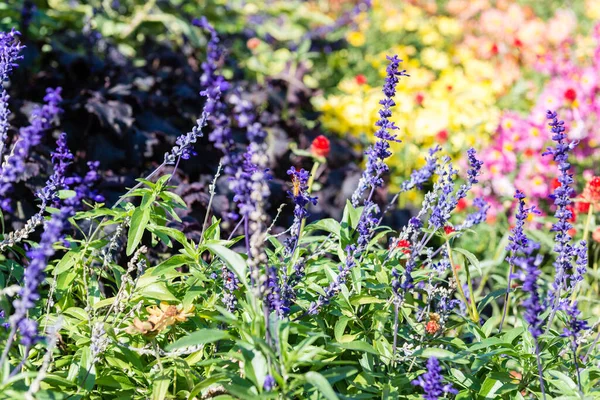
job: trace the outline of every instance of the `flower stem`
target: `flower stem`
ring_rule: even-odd
[[[508,271],[507,284],[506,292],[504,298],[504,303],[502,316],[500,324],[498,333],[502,332],[504,322],[506,317],[510,299],[510,293],[512,277],[514,273],[514,265],[510,264],[509,267]]]
[[[475,318],[473,314],[472,308],[467,299],[462,287],[458,273],[454,265],[454,261],[453,260],[451,247],[449,241],[446,241],[447,248],[450,264],[457,286],[458,292],[466,307],[470,317],[475,323],[479,323],[479,318]]]
[[[543,371],[540,354],[539,344],[537,338],[534,338],[535,347],[538,372],[540,382],[540,386],[542,394],[542,399],[544,400],[546,399],[544,382],[543,375]]]

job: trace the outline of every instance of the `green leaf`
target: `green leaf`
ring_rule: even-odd
[[[165,399],[170,385],[171,380],[169,376],[165,374],[159,376],[152,379],[152,395],[151,400],[161,400]]]
[[[236,274],[237,278],[246,286],[246,263],[244,259],[237,253],[226,247],[219,244],[208,242],[204,244],[204,247],[223,260],[229,269]]]
[[[467,258],[471,265],[473,265],[477,270],[480,276],[483,276],[481,268],[479,261],[475,255],[468,251],[464,249],[460,248],[453,248],[452,250],[457,252],[461,254]]]
[[[307,382],[316,388],[326,399],[331,400],[339,400],[338,396],[337,396],[332,387],[325,377],[324,377],[319,373],[314,371],[310,371],[305,374],[305,378]]]
[[[150,208],[141,209],[143,208],[137,208],[132,215],[131,222],[128,234],[128,239],[126,253],[129,257],[135,250],[139,244],[143,236],[145,230],[150,218]]]
[[[340,235],[341,226],[335,219],[331,218],[327,218],[325,219],[319,220],[306,226],[305,229],[307,232],[320,230],[328,232],[338,236]]]
[[[167,350],[170,351],[180,348],[184,347],[193,346],[210,343],[217,341],[231,338],[227,331],[220,330],[216,329],[203,329],[191,333],[179,339],[173,343],[167,346]]]
[[[140,290],[139,295],[143,298],[147,298],[154,299],[162,301],[171,302],[178,302],[179,300],[170,292],[165,283],[161,282],[155,282],[146,286]]]
[[[340,347],[349,350],[353,350],[365,352],[377,355],[379,355],[379,354],[372,345],[369,344],[363,341],[352,341],[354,342],[334,344],[336,347]]]

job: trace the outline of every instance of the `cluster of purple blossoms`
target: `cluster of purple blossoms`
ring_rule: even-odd
[[[62,101],[61,94],[62,89],[59,87],[55,89],[48,88],[44,98],[45,104],[41,107],[37,107],[32,111],[30,125],[19,130],[19,137],[10,154],[0,168],[0,206],[6,211],[11,211],[10,200],[7,196],[12,189],[14,183],[20,179],[26,171],[26,161],[30,153],[30,149],[38,145],[41,141],[45,132],[52,127],[52,123],[63,110],[57,106]]]
[[[563,334],[560,336],[566,337],[570,339],[570,344],[573,352],[576,352],[578,345],[578,341],[579,335],[582,331],[590,329],[587,321],[579,319],[580,313],[581,313],[578,308],[577,301],[574,301],[570,303],[565,303],[562,307],[566,313],[568,319],[567,326],[563,328]]]
[[[471,228],[484,222],[487,218],[487,213],[490,207],[490,206],[482,197],[478,197],[473,200],[473,206],[477,209],[472,213],[468,214],[462,224],[458,225],[456,228],[457,231],[462,231]]]
[[[380,118],[376,123],[378,129],[375,133],[377,140],[374,145],[370,146],[365,153],[367,157],[367,163],[356,190],[352,196],[352,204],[356,208],[365,191],[370,188],[370,193],[363,203],[364,207],[357,227],[358,237],[358,252],[361,253],[367,246],[374,230],[380,224],[377,216],[380,208],[371,200],[376,188],[383,186],[384,181],[382,175],[390,170],[385,161],[391,155],[390,142],[401,142],[392,131],[399,129],[390,119],[392,115],[391,108],[396,105],[393,99],[396,93],[396,88],[400,76],[408,76],[405,70],[399,71],[400,58],[396,55],[387,57],[389,64],[386,70],[387,74],[383,88],[384,99],[380,100],[381,108],[379,112]]]
[[[10,97],[3,86],[9,75],[12,71],[17,66],[16,62],[21,59],[20,53],[23,47],[18,40],[19,32],[14,29],[7,33],[0,31],[0,159],[2,159],[7,139],[8,127],[9,129],[8,119],[10,112],[8,105]]]
[[[514,197],[518,202],[518,207],[515,216],[516,222],[508,238],[509,242],[505,250],[510,254],[506,257],[509,264],[513,265],[520,253],[527,255],[531,255],[533,251],[539,249],[539,244],[534,242],[530,242],[524,231],[524,227],[525,223],[528,218],[530,213],[538,214],[539,212],[534,205],[528,208],[527,209],[525,202],[525,194],[519,190],[517,190]]]
[[[205,61],[201,64],[202,74],[200,80],[203,90],[201,94],[207,97],[205,109],[208,114],[212,129],[209,135],[209,140],[213,143],[215,147],[223,152],[221,163],[223,167],[226,175],[233,175],[237,166],[241,160],[235,150],[235,143],[233,139],[231,128],[231,124],[227,105],[224,101],[224,94],[231,88],[230,84],[219,71],[226,50],[220,44],[220,39],[214,27],[209,23],[205,17],[193,20],[192,23],[206,31],[210,36],[207,46],[207,56]]]
[[[450,162],[446,160],[449,169],[441,171],[440,180],[442,181],[441,190],[437,203],[433,208],[430,216],[429,225],[436,230],[444,227],[450,218],[452,212],[457,206],[459,200],[466,197],[470,189],[478,182],[477,178],[480,174],[483,162],[477,159],[475,150],[471,147],[467,152],[469,166],[467,180],[459,188],[455,195],[454,192],[454,177],[457,173]]]
[[[438,159],[436,153],[440,151],[441,147],[437,145],[429,149],[425,165],[419,169],[413,170],[411,174],[410,178],[402,183],[401,188],[402,192],[408,191],[414,188],[423,189],[423,185],[431,179],[435,172],[437,167],[437,163]]]
[[[390,169],[384,161],[391,156],[390,142],[401,142],[392,132],[398,129],[394,122],[389,119],[392,115],[391,108],[396,105],[393,99],[396,93],[396,87],[399,81],[399,76],[408,76],[405,70],[399,70],[400,60],[397,55],[387,57],[389,64],[386,70],[386,74],[385,83],[383,87],[384,99],[380,100],[382,107],[379,111],[380,118],[376,123],[378,129],[375,133],[377,140],[375,144],[369,147],[365,153],[367,156],[367,163],[357,188],[352,197],[352,203],[354,207],[358,206],[364,192],[370,188],[371,192],[367,199],[369,202],[375,189],[382,186],[384,182],[382,176]]]
[[[569,208],[572,203],[572,198],[576,191],[570,186],[574,183],[573,176],[569,172],[571,166],[568,160],[568,155],[576,146],[577,142],[567,142],[565,132],[564,121],[559,121],[556,112],[548,111],[546,116],[549,121],[553,135],[552,140],[556,142],[555,148],[550,148],[542,155],[552,155],[554,160],[558,164],[559,172],[558,182],[561,184],[554,191],[552,195],[556,209],[554,216],[557,220],[553,225],[551,230],[556,233],[554,251],[557,255],[555,266],[556,275],[551,289],[548,295],[549,301],[552,305],[553,314],[559,307],[561,292],[568,289],[573,289],[578,281],[584,276],[573,270],[572,260],[580,253],[577,246],[571,245],[571,237],[568,232],[573,227],[569,221],[573,216]],[[583,240],[579,245],[586,249],[586,244]]]
[[[276,382],[273,376],[269,374],[265,377],[265,379],[263,385],[263,389],[268,392],[272,391],[275,387],[276,386]]]
[[[281,278],[282,284],[280,291],[281,296],[282,304],[281,308],[284,315],[287,315],[289,313],[291,305],[296,296],[295,286],[299,284],[302,280],[305,274],[305,263],[304,259],[301,259],[294,264],[292,274],[288,276],[284,269],[284,273]]]
[[[536,340],[542,333],[543,320],[541,316],[544,311],[540,297],[538,279],[541,272],[540,266],[542,262],[542,256],[538,254],[536,257],[519,257],[513,261],[516,266],[520,267],[524,276],[523,285],[523,291],[529,295],[527,299],[522,303],[525,309],[524,318],[529,325],[528,329],[532,335]]]
[[[430,357],[427,362],[427,371],[416,380],[412,381],[413,386],[420,386],[424,389],[424,394],[423,398],[426,400],[436,400],[448,393],[457,394],[457,390],[453,388],[451,384],[444,384],[443,381],[442,370],[436,357]]]
[[[44,224],[44,229],[38,246],[31,248],[27,253],[30,263],[25,269],[24,284],[19,293],[19,298],[13,300],[14,312],[10,319],[13,334],[19,329],[22,344],[28,349],[41,339],[37,331],[37,322],[27,317],[28,311],[34,307],[36,302],[40,297],[38,289],[44,278],[44,271],[47,265],[47,261],[55,252],[53,245],[61,240],[63,231],[68,218],[74,214],[73,206],[62,206],[57,213],[53,214]],[[66,136],[63,132],[57,142],[57,150],[51,155],[54,167],[54,172],[47,182],[45,187],[38,192],[38,196],[44,204],[56,203],[58,190],[65,188],[64,182],[66,170],[73,157],[66,145]]]
[[[285,242],[285,251],[287,256],[291,256],[295,251],[298,243],[302,222],[308,215],[307,206],[311,203],[316,206],[317,202],[317,198],[309,195],[308,190],[308,182],[310,177],[310,173],[303,169],[298,170],[294,167],[292,167],[286,172],[291,178],[293,186],[292,190],[287,192],[288,196],[293,200],[295,206],[294,211],[294,220],[290,230],[290,236]]]
[[[101,178],[98,170],[100,163],[97,161],[87,161],[88,171],[84,177],[81,177],[77,175],[72,176],[65,179],[65,185],[76,193],[74,196],[66,200],[66,203],[78,204],[82,204],[84,199],[89,199],[96,202],[102,202],[106,199],[94,188]]]
[[[348,245],[346,248],[346,260],[345,264],[338,267],[338,274],[325,290],[325,293],[319,296],[317,300],[311,303],[307,311],[308,315],[316,315],[322,307],[328,304],[335,295],[341,290],[341,286],[345,283],[348,276],[352,268],[356,265],[356,261],[354,257],[356,250],[356,245]]]

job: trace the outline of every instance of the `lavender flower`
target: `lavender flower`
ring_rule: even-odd
[[[94,188],[100,179],[100,176],[98,172],[99,165],[99,161],[91,161],[87,163],[88,167],[88,171],[84,177],[81,177],[77,175],[72,176],[65,179],[65,185],[72,190],[75,191],[75,196],[67,199],[67,203],[77,204],[81,205],[84,200],[91,200],[97,202],[104,202],[104,197]]]
[[[233,272],[230,271],[224,263],[222,269],[223,287],[222,302],[229,311],[231,312],[235,310],[237,303],[237,299],[233,292],[239,288],[239,281]]]
[[[21,34],[13,29],[9,33],[0,32],[0,159],[2,159],[7,138],[7,134],[9,126],[8,119],[10,112],[8,105],[10,97],[4,88],[3,84],[7,79],[13,68],[17,67],[16,61],[23,58],[19,55],[23,47],[16,38]]]
[[[509,270],[502,317],[499,328],[500,333],[502,330],[507,311],[509,297],[512,279],[515,273],[515,268],[517,264],[525,270],[535,268],[536,266],[534,260],[529,257],[533,251],[539,249],[539,243],[529,241],[524,231],[524,225],[530,213],[539,213],[534,206],[527,208],[525,202],[525,196],[522,191],[517,190],[514,197],[518,202],[518,207],[515,215],[516,223],[511,232],[508,239],[509,243],[505,249],[509,253],[506,258],[509,264]],[[533,278],[529,276],[528,279],[535,279],[529,282],[529,292],[533,294],[536,290],[535,282],[540,272]],[[528,306],[532,309],[535,308],[533,303]],[[537,331],[537,327],[535,324],[533,329]],[[536,296],[535,302],[539,300]]]
[[[321,307],[328,304],[335,295],[341,290],[341,286],[346,282],[347,277],[352,269],[356,264],[354,256],[356,249],[356,245],[348,245],[346,248],[346,261],[344,265],[338,267],[339,272],[338,274],[325,290],[325,294],[319,296],[317,300],[311,303],[307,311],[308,314],[313,315],[317,314]]]
[[[384,98],[379,103],[383,106],[379,111],[380,118],[375,124],[380,128],[374,133],[378,140],[375,144],[369,147],[365,153],[367,157],[367,164],[357,188],[352,197],[352,206],[357,207],[360,199],[365,191],[370,188],[370,193],[363,203],[363,210],[357,226],[359,236],[357,253],[362,253],[367,246],[374,230],[379,225],[379,219],[375,216],[379,214],[379,208],[371,199],[376,188],[384,185],[382,175],[390,169],[384,161],[391,155],[390,142],[401,142],[392,132],[398,129],[394,122],[390,121],[391,114],[391,107],[395,106],[394,100],[396,89],[400,76],[407,76],[405,70],[399,71],[400,60],[397,55],[387,57],[389,64],[386,70],[387,74],[383,88]]]
[[[564,121],[558,121],[556,112],[548,111],[546,117],[550,120],[549,124],[552,128],[552,140],[556,142],[555,148],[548,148],[544,155],[552,155],[555,162],[557,162],[560,173],[558,179],[560,184],[551,195],[557,208],[554,215],[557,220],[553,225],[551,230],[556,233],[554,251],[558,255],[554,264],[556,273],[554,282],[548,296],[548,300],[552,307],[552,311],[549,318],[548,327],[549,327],[556,312],[560,306],[562,290],[573,289],[577,281],[573,277],[572,268],[572,260],[578,253],[577,249],[571,245],[571,236],[567,233],[572,227],[569,221],[573,216],[569,208],[572,203],[571,199],[574,195],[574,190],[571,186],[574,181],[572,176],[569,172],[570,166],[568,159],[568,153],[575,148],[578,142],[567,142],[565,133]]]
[[[298,244],[302,222],[308,215],[307,207],[309,203],[316,205],[317,203],[317,198],[309,195],[308,181],[310,176],[309,172],[303,169],[297,170],[292,166],[286,173],[291,176],[293,186],[293,190],[287,192],[289,197],[292,199],[295,205],[294,212],[294,220],[290,232],[291,237],[286,240],[285,244],[287,256],[291,256],[295,251]]]
[[[433,207],[429,223],[429,226],[437,230],[443,228],[449,220],[451,213],[457,206],[459,200],[465,197],[474,184],[478,183],[477,178],[480,174],[483,162],[476,158],[476,151],[471,147],[467,152],[469,167],[467,179],[459,188],[455,195],[453,194],[454,188],[454,177],[457,172],[453,167],[449,160],[445,158],[445,162],[448,166],[448,169],[443,171],[439,177],[442,182],[440,195],[437,202],[437,205]]]
[[[62,206],[60,211],[52,215],[50,219],[44,223],[44,229],[38,246],[30,249],[27,253],[30,263],[25,269],[24,284],[19,293],[19,298],[12,301],[15,311],[10,318],[13,335],[18,327],[21,337],[21,343],[29,348],[41,339],[37,333],[37,322],[27,317],[28,311],[34,307],[35,303],[40,297],[38,288],[44,278],[44,271],[47,265],[47,261],[55,252],[53,245],[61,239],[63,230],[68,218],[73,214],[74,210],[69,206]],[[64,188],[65,171],[73,156],[68,150],[65,139],[66,135],[63,133],[57,142],[57,150],[53,153],[52,158],[55,169],[53,174],[47,182],[45,187],[38,192],[38,197],[45,203],[54,202],[58,190]],[[11,345],[10,338],[7,347]]]
[[[424,394],[423,398],[427,400],[437,400],[446,393],[458,394],[457,390],[453,388],[451,384],[443,384],[442,370],[436,357],[430,357],[427,362],[427,371],[416,380],[412,381],[413,386],[421,386],[424,390]]]
[[[566,313],[568,318],[568,322],[567,326],[563,328],[563,334],[560,336],[566,337],[570,339],[570,344],[573,352],[576,352],[578,345],[578,341],[579,335],[582,331],[590,329],[587,321],[579,319],[579,316],[581,313],[577,305],[577,301],[573,301],[573,302],[565,304],[563,308]]]
[[[276,385],[275,378],[270,374],[266,376],[263,385],[263,389],[268,392],[272,391]]]
[[[478,211],[468,214],[462,224],[458,225],[456,228],[457,231],[462,231],[473,227],[485,221],[487,217],[487,213],[490,207],[490,206],[483,198],[479,197],[473,200],[473,205]]]
[[[515,261],[516,265],[523,269],[525,278],[523,284],[523,291],[529,294],[528,298],[522,303],[525,309],[524,318],[529,325],[528,329],[536,341],[542,333],[542,327],[543,321],[541,317],[544,310],[541,303],[539,291],[538,278],[541,273],[540,266],[543,258],[538,253],[538,256],[534,258],[530,257],[524,258],[519,258]]]
[[[425,165],[419,169],[413,170],[411,174],[410,179],[402,183],[401,188],[403,192],[409,191],[415,187],[422,189],[424,184],[431,179],[436,170],[437,166],[437,158],[436,153],[440,151],[441,147],[437,145],[429,149]]]
[[[41,141],[45,132],[52,127],[52,121],[63,111],[57,106],[62,100],[60,93],[63,90],[59,87],[55,89],[47,88],[44,100],[46,104],[33,110],[31,114],[31,122],[29,126],[20,129],[19,134],[19,139],[15,144],[10,154],[0,168],[0,203],[5,211],[11,211],[10,202],[7,196],[12,189],[12,185],[19,180],[21,176],[25,171],[25,164],[31,148],[38,145]]]
[[[209,140],[214,143],[215,147],[223,152],[221,163],[226,174],[230,175],[234,173],[236,165],[240,162],[239,157],[235,152],[235,143],[232,136],[230,120],[226,105],[223,101],[223,94],[229,90],[230,86],[229,82],[219,73],[221,63],[224,56],[225,50],[220,44],[220,39],[214,27],[209,23],[205,17],[198,19],[194,19],[192,23],[208,32],[210,36],[207,46],[207,55],[206,59],[201,66],[203,72],[200,79],[200,83],[204,89],[201,94],[207,97],[206,110],[210,115],[209,119],[213,127],[213,129],[209,135]]]
[[[399,71],[400,60],[397,55],[393,56],[387,56],[389,64],[386,70],[387,74],[383,90],[385,98],[379,102],[383,106],[379,111],[380,118],[375,124],[380,128],[374,133],[378,140],[375,144],[369,147],[365,153],[367,156],[367,163],[366,168],[362,175],[357,188],[352,197],[352,205],[357,208],[360,199],[365,191],[370,188],[371,192],[367,200],[369,202],[375,188],[383,186],[382,174],[388,171],[389,167],[385,164],[385,159],[391,156],[390,146],[390,142],[401,142],[392,132],[398,129],[394,122],[390,121],[391,114],[391,107],[396,105],[393,99],[396,93],[396,87],[399,81],[399,76],[408,76],[405,70]]]

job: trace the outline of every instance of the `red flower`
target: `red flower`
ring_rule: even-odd
[[[409,251],[410,246],[410,242],[409,241],[405,239],[400,239],[397,244],[397,248],[404,249],[401,251],[405,254],[410,254],[410,249]]]
[[[367,79],[364,75],[360,74],[358,75],[356,75],[355,79],[357,84],[359,85],[363,85],[367,83]]]
[[[587,214],[589,211],[591,205],[589,202],[579,201],[575,203],[576,212],[580,214]]]
[[[514,41],[514,46],[517,47],[521,47],[523,44],[521,40],[517,38],[515,38]]]
[[[313,141],[311,145],[311,153],[316,156],[321,157],[327,157],[330,152],[330,142],[328,138],[322,135],[318,135]]]
[[[444,142],[448,139],[448,133],[446,129],[439,131],[436,136],[436,137],[439,141]]]
[[[571,102],[575,101],[577,97],[577,93],[576,92],[573,88],[568,88],[564,93],[564,95],[565,99]]]
[[[558,180],[559,179],[555,178],[554,179],[552,182],[552,186],[551,184],[552,190],[554,190],[562,185],[561,184]]]
[[[497,44],[494,43],[492,46],[490,52],[491,50],[492,55],[496,55],[500,52],[499,51]]]
[[[576,222],[576,211],[572,204],[566,207],[568,211],[570,211],[572,215],[569,219],[568,221],[572,223]]]
[[[586,188],[589,192],[592,201],[596,202],[600,201],[600,176],[594,176],[588,183]]]
[[[456,209],[460,212],[461,211],[465,209],[468,205],[468,203],[466,199],[464,198],[462,198],[458,200]]]
[[[422,93],[418,93],[415,98],[415,100],[418,105],[422,105],[424,99],[424,95]]]
[[[447,235],[448,235],[455,231],[453,227],[449,226],[444,226],[444,230]]]

